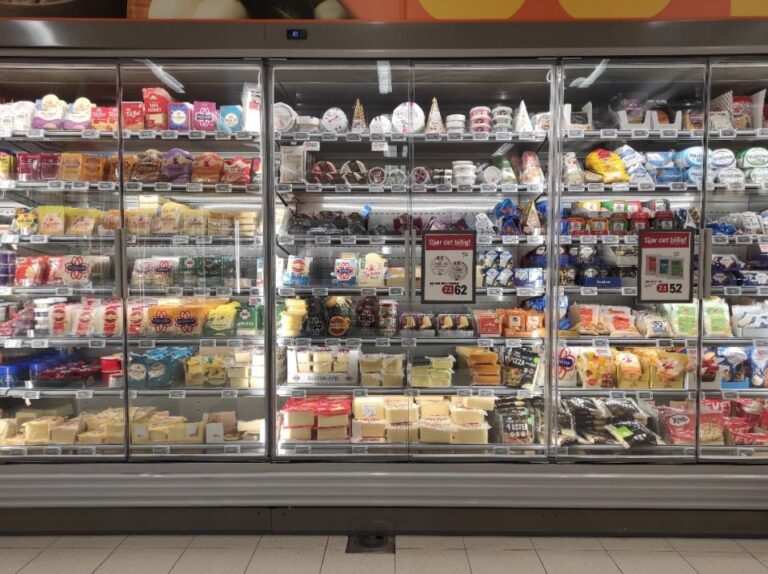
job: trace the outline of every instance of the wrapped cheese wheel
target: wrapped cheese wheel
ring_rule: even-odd
[[[214,184],[219,183],[224,164],[224,160],[220,155],[210,152],[204,152],[197,155],[193,160],[191,180],[194,183]]]
[[[177,148],[173,148],[167,152],[163,157],[160,179],[165,182],[169,182],[173,184],[184,184],[189,182],[191,177],[193,161],[192,154],[184,150]]]
[[[252,164],[252,159],[240,156],[224,159],[221,176],[221,183],[228,183],[234,185],[245,185],[251,182]]]
[[[629,177],[619,156],[614,153],[602,148],[589,152],[586,158],[586,167],[590,170],[601,175],[604,183],[629,182]]]
[[[157,150],[151,149],[138,154],[136,164],[131,177],[131,181],[146,182],[154,182],[158,181],[163,161],[161,153]]]

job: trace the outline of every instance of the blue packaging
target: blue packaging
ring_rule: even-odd
[[[654,176],[657,184],[666,184],[676,182],[682,182],[684,179],[684,171],[675,167],[667,168],[655,170]]]
[[[674,152],[646,152],[645,157],[646,161],[644,166],[650,171],[674,167]]]
[[[217,124],[217,129],[220,131],[238,132],[243,130],[244,123],[242,106],[236,105],[224,105],[219,108],[219,114]]]
[[[174,102],[168,104],[168,127],[170,130],[183,131],[189,131],[190,129],[192,112],[193,108],[191,104],[187,102]]]
[[[15,364],[10,364],[6,365],[0,365],[0,388],[14,388],[20,386],[22,384],[21,370],[22,370],[20,366]]]
[[[683,169],[693,167],[702,167],[704,160],[704,148],[701,146],[693,146],[675,153],[674,161],[676,166]],[[707,150],[708,165],[712,165],[712,160],[713,158],[711,150]]]

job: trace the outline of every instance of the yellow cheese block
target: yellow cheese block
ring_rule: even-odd
[[[415,404],[401,403],[400,404],[386,405],[385,408],[385,420],[391,424],[415,422],[419,419],[419,409]]]
[[[291,441],[289,440],[298,441],[308,441],[312,439],[312,427],[306,426],[302,427],[291,427],[289,428],[283,427],[280,432],[281,440]]]
[[[452,404],[450,407],[450,416],[453,423],[458,425],[477,424],[485,423],[486,412],[481,409],[470,409]]]
[[[80,430],[80,425],[76,423],[76,424],[67,423],[53,427],[50,431],[50,442],[54,444],[76,444],[78,438],[78,434]]]
[[[486,411],[490,411],[494,410],[496,398],[493,396],[476,396],[463,397],[459,397],[462,399],[462,405],[467,408],[476,409],[481,409]]]
[[[383,387],[402,387],[404,382],[404,375],[401,373],[392,374],[388,373],[383,373],[381,376],[381,383]]]
[[[385,415],[384,406],[384,401],[382,397],[355,397],[353,401],[353,413],[355,419],[384,419]]]
[[[429,402],[420,401],[420,414],[422,418],[429,417],[447,417],[450,413],[449,402],[442,400],[440,401],[427,401]]]
[[[282,427],[298,427],[313,426],[315,422],[315,417],[314,412],[310,410],[305,411],[289,410],[291,411],[282,410]]]
[[[130,425],[131,431],[131,443],[134,444],[140,445],[149,443],[149,428],[147,424],[134,422]]]
[[[419,433],[416,427],[408,424],[392,424],[387,426],[386,431],[386,441],[392,443],[406,443],[415,439]]]
[[[456,426],[453,430],[452,442],[455,444],[488,444],[488,433],[489,425],[485,424],[475,424],[473,425]]]
[[[346,440],[349,438],[348,429],[345,425],[344,427],[318,428],[316,431],[316,440],[321,441],[337,441]]]
[[[105,440],[105,434],[102,432],[86,432],[78,434],[78,444],[103,444]]]
[[[185,442],[186,436],[186,422],[181,424],[173,425],[167,427],[167,439],[169,443],[174,444],[181,443]]]
[[[48,444],[50,441],[50,431],[52,427],[62,424],[65,420],[61,417],[42,417],[29,421],[23,424],[24,430],[25,440],[27,444]]]
[[[386,429],[386,422],[382,420],[371,419],[353,420],[352,431],[352,436],[356,439],[379,439],[385,437]]]
[[[9,438],[15,436],[18,432],[18,425],[16,419],[0,419],[0,439],[4,439]]]
[[[419,429],[419,438],[420,442],[429,443],[450,444],[452,439],[452,428],[449,424],[444,426],[438,425],[426,425],[420,424]]]
[[[345,413],[343,414],[326,415],[318,414],[317,417],[317,427],[319,428],[338,427],[347,426],[349,421],[349,416]]]
[[[367,373],[363,372],[365,373],[361,373],[361,386],[371,387],[382,386],[382,376],[378,373]]]

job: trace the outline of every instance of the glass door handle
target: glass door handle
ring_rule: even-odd
[[[711,294],[712,272],[712,243],[713,234],[710,228],[701,229],[700,255],[699,266],[699,274],[700,292],[702,298],[708,298]]]
[[[114,230],[114,256],[115,278],[115,296],[125,300],[126,292],[125,274],[124,263],[125,259],[124,256],[126,247],[124,240],[125,236],[123,227]]]

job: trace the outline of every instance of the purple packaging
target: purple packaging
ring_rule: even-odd
[[[193,105],[193,111],[191,125],[191,130],[212,131],[216,130],[218,116],[216,103],[210,102],[195,101]]]
[[[189,183],[192,170],[193,157],[191,153],[178,148],[173,148],[164,155],[162,164],[161,177],[162,181],[177,184],[182,184]]]
[[[168,105],[168,126],[169,130],[186,131],[190,130],[192,110],[193,108],[191,104],[187,102],[175,102]]]

